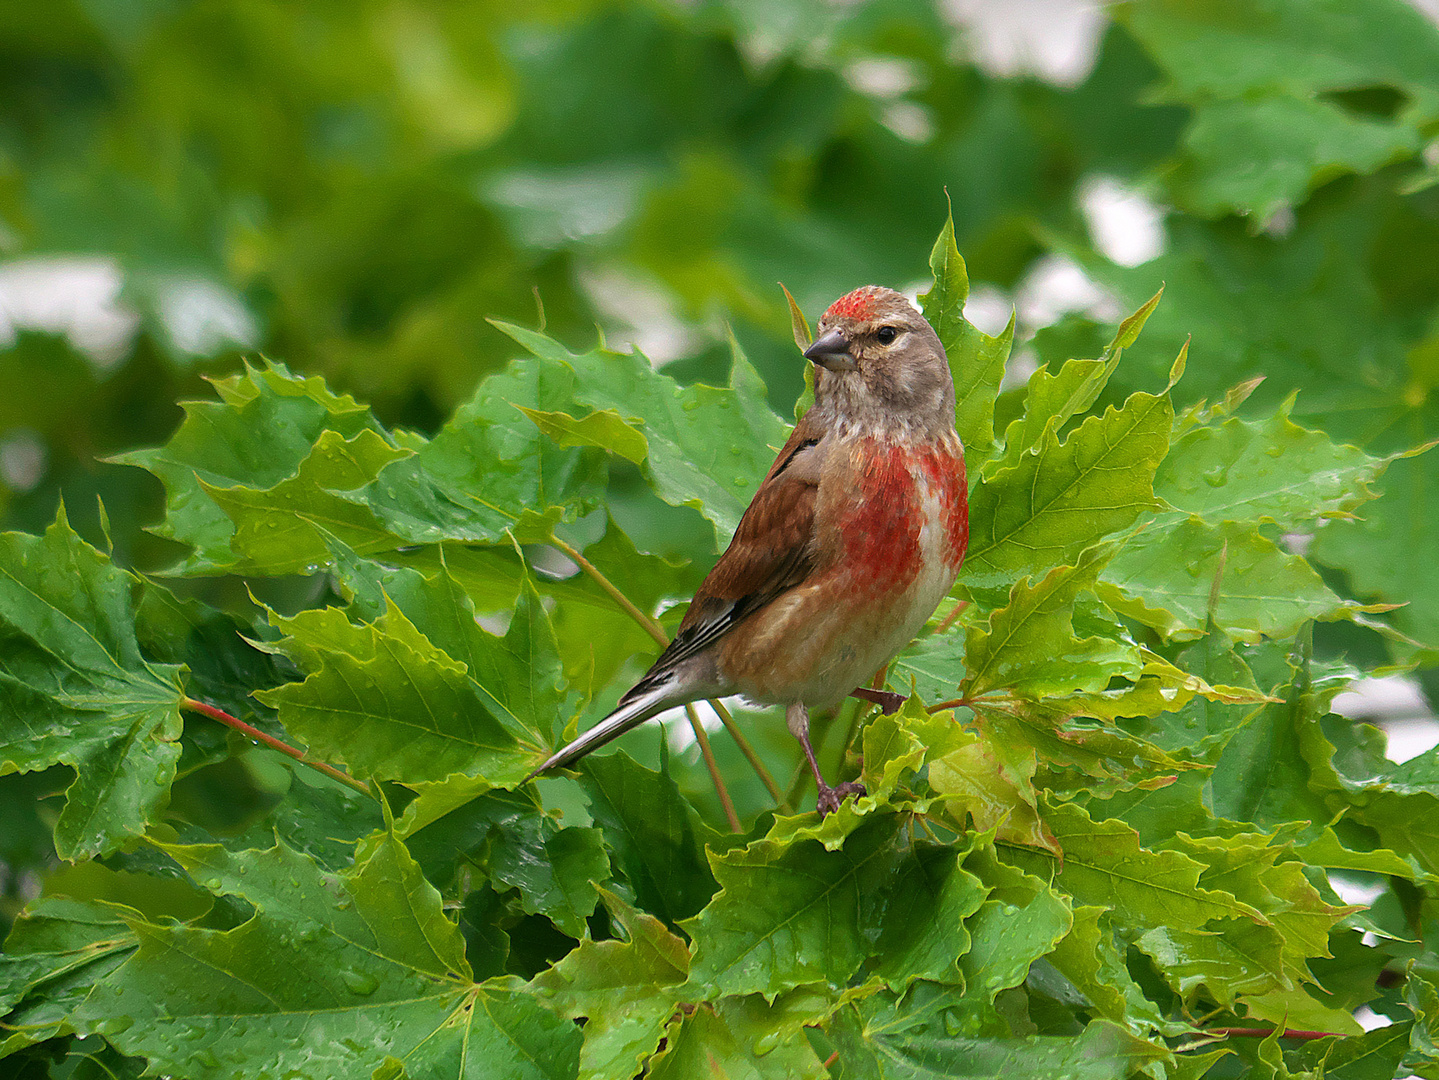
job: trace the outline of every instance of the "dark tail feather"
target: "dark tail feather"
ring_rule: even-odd
[[[618,707],[604,719],[556,752],[521,782],[527,782],[536,776],[552,769],[570,765],[589,753],[682,700],[672,696],[671,680],[667,679],[659,685],[649,688],[631,698],[628,693]]]

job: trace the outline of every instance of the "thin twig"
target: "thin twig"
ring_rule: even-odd
[[[253,739],[372,798],[374,793],[365,783],[329,764],[309,757],[301,751],[216,707],[189,697],[183,697],[179,703],[181,708],[200,713],[236,730]]]
[[[801,758],[789,783],[786,788],[785,801],[792,806],[797,805],[800,796],[804,791],[807,781],[812,777],[805,760]]]
[[[718,699],[711,699],[707,702],[715,711],[727,731],[733,739],[773,798],[777,807],[785,814],[793,813],[791,806],[786,802],[774,778],[740,730],[729,710]]]
[[[579,551],[551,533],[550,542],[570,558],[589,576],[639,625],[663,648],[668,646],[670,640],[663,628],[655,619],[644,614],[628,597]],[[783,812],[791,813],[790,804],[783,798],[778,786],[756,753],[739,731],[727,709],[718,700],[712,699],[708,702],[715,710],[727,730]],[[700,735],[702,728],[696,726],[697,736],[704,751],[722,803],[730,808],[728,815],[734,821],[732,806],[717,769],[713,767],[713,757],[707,753],[708,743],[707,736]],[[698,724],[697,716],[693,713],[692,706],[686,706],[690,709],[692,726]]]
[[[686,703],[685,710],[715,787],[727,820],[732,832],[739,832],[741,828],[733,803],[721,776],[706,733],[693,703]]]
[[[664,630],[656,620],[645,614],[631,601],[596,567],[586,559],[579,551],[551,533],[550,542],[570,558],[587,574],[633,619],[663,648],[669,644],[669,639]]]
[[[1243,1037],[1266,1038],[1274,1034],[1275,1029],[1264,1028],[1221,1027],[1219,1028],[1202,1029],[1202,1034],[1229,1037]],[[1341,1033],[1322,1031],[1291,1029],[1281,1029],[1280,1038],[1311,1040],[1333,1036],[1344,1037]]]
[[[957,602],[952,610],[941,622],[935,629],[934,634],[943,634],[949,629],[967,607],[970,601],[962,600]]]
[[[971,699],[965,698],[956,698],[933,705],[927,707],[927,712],[931,714],[958,707],[972,707],[972,703]]]
[[[853,711],[848,729],[841,745],[841,763],[843,763],[844,756],[851,748],[862,720],[867,714],[866,706],[860,706]],[[889,664],[885,662],[875,673],[869,685],[870,690],[883,691],[886,681]],[[862,697],[858,699],[867,703],[868,699]]]

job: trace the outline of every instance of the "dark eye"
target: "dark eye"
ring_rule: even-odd
[[[876,338],[882,344],[887,345],[892,343],[898,335],[898,330],[892,326],[881,326],[876,332]]]

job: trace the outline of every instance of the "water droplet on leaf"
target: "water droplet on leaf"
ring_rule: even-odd
[[[378,980],[373,974],[352,969],[342,969],[340,973],[341,980],[350,991],[358,996],[367,996],[373,993],[378,987]]]

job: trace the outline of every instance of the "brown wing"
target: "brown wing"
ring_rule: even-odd
[[[625,697],[641,692],[672,666],[715,642],[745,617],[806,577],[814,564],[814,514],[824,432],[808,413],[795,427],[739,523],[731,543],[701,585],[674,638],[647,674]]]

